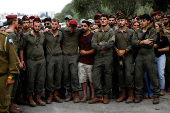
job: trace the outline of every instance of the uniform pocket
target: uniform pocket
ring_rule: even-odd
[[[6,107],[10,105],[10,94],[6,95],[4,97],[4,102],[2,103],[4,107]]]

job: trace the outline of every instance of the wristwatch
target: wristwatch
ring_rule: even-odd
[[[15,76],[8,76],[9,79],[15,79]]]

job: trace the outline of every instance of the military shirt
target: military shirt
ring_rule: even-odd
[[[140,28],[136,30],[133,35],[132,40],[132,45],[135,46],[139,47],[138,53],[140,53],[145,54],[145,53],[154,51],[154,44],[150,45],[144,45],[146,44],[139,45],[139,44],[142,40],[142,38],[144,35],[145,34],[142,30],[142,28]],[[149,34],[146,34],[145,39],[145,40],[148,39],[153,39],[155,44],[156,40],[157,40],[157,33],[156,29],[152,28],[149,30]]]
[[[53,49],[53,53],[51,54],[60,53],[62,52],[60,43],[62,40],[62,38],[63,36],[61,31],[58,31],[58,34],[54,37],[50,30],[46,33],[44,33],[45,37],[45,41],[46,51],[47,54],[50,54]],[[57,41],[57,44],[54,49],[54,45]]]
[[[99,28],[98,32],[94,33],[93,37],[92,38],[92,42],[91,40],[92,47],[92,49],[93,47],[96,51],[97,49],[96,54],[100,54],[113,53],[113,49],[112,48],[114,44],[115,38],[115,33],[110,27],[105,31],[104,32],[100,29],[102,28]],[[102,42],[102,46],[98,45],[99,42]],[[101,48],[109,48],[105,50],[101,50]]]
[[[44,34],[43,34],[39,32],[38,36],[35,38],[33,34],[32,35],[31,30],[29,31],[25,34],[23,35],[23,39],[21,43],[20,44],[20,51],[26,51],[26,54],[27,58],[32,57],[38,58],[39,57],[43,57],[44,55],[44,51],[43,46],[45,38]]]
[[[12,38],[8,37],[8,34],[4,33],[5,32],[0,32],[0,74],[4,74],[9,73],[9,75],[14,75],[19,73],[19,71],[17,67],[18,62],[16,53],[13,42]]]
[[[124,31],[123,30],[123,34],[118,28],[115,32],[115,47],[120,50],[123,50],[128,49],[132,50],[132,47],[131,40],[133,36],[133,33],[134,31],[128,28]],[[128,33],[129,31],[129,35]],[[127,38],[128,36],[128,40]]]
[[[8,36],[11,37],[13,41],[16,52],[18,55],[18,42],[19,40],[16,34],[14,33],[16,32],[6,32],[10,35]]]
[[[60,29],[60,30],[63,34],[63,47],[64,45],[63,52],[65,54],[69,54],[78,53],[78,46],[79,38],[82,33],[82,30],[77,28],[76,29],[74,33],[70,34],[69,31],[68,27],[66,28]]]

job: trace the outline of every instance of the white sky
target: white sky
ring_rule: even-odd
[[[61,11],[64,7],[66,5],[72,1],[73,0],[0,0],[0,13],[12,13],[16,14],[17,12],[27,14],[38,14],[38,12],[45,11],[43,12],[50,11],[54,11],[56,13],[61,12]]]

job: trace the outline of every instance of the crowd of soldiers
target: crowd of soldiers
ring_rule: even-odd
[[[119,12],[115,16],[104,14],[106,13],[94,15],[94,20],[90,19],[81,21],[80,26],[69,14],[65,18],[66,27],[60,29],[59,20],[55,18],[44,18],[44,29],[40,18],[32,16],[28,17],[25,14],[22,19],[16,17],[18,15],[10,15],[6,16],[7,19],[8,29],[5,29],[2,25],[0,28],[0,89],[0,112],[7,113],[9,111],[12,113],[19,113],[23,111],[16,104],[29,105],[34,108],[37,105],[44,106],[47,104],[51,104],[53,100],[59,103],[63,102],[64,97],[66,102],[72,101],[74,92],[74,103],[85,102],[88,100],[87,93],[87,86],[89,86],[90,92],[90,99],[89,104],[100,102],[104,104],[108,104],[111,98],[116,99],[117,102],[122,102],[126,99],[126,103],[140,103],[142,99],[153,98],[153,104],[159,104],[159,95],[163,96],[165,93],[165,87],[169,93],[170,91],[170,53],[169,49],[170,33],[170,15],[162,15],[160,11],[152,12],[151,15],[145,14],[139,16],[135,15],[132,19],[127,19],[126,16]],[[79,92],[81,86],[83,90],[83,98],[79,99]],[[42,93],[45,92],[45,98],[42,99]],[[147,91],[142,87],[146,85]],[[66,90],[67,92],[67,97],[65,98]],[[118,95],[121,90],[121,96]]]

